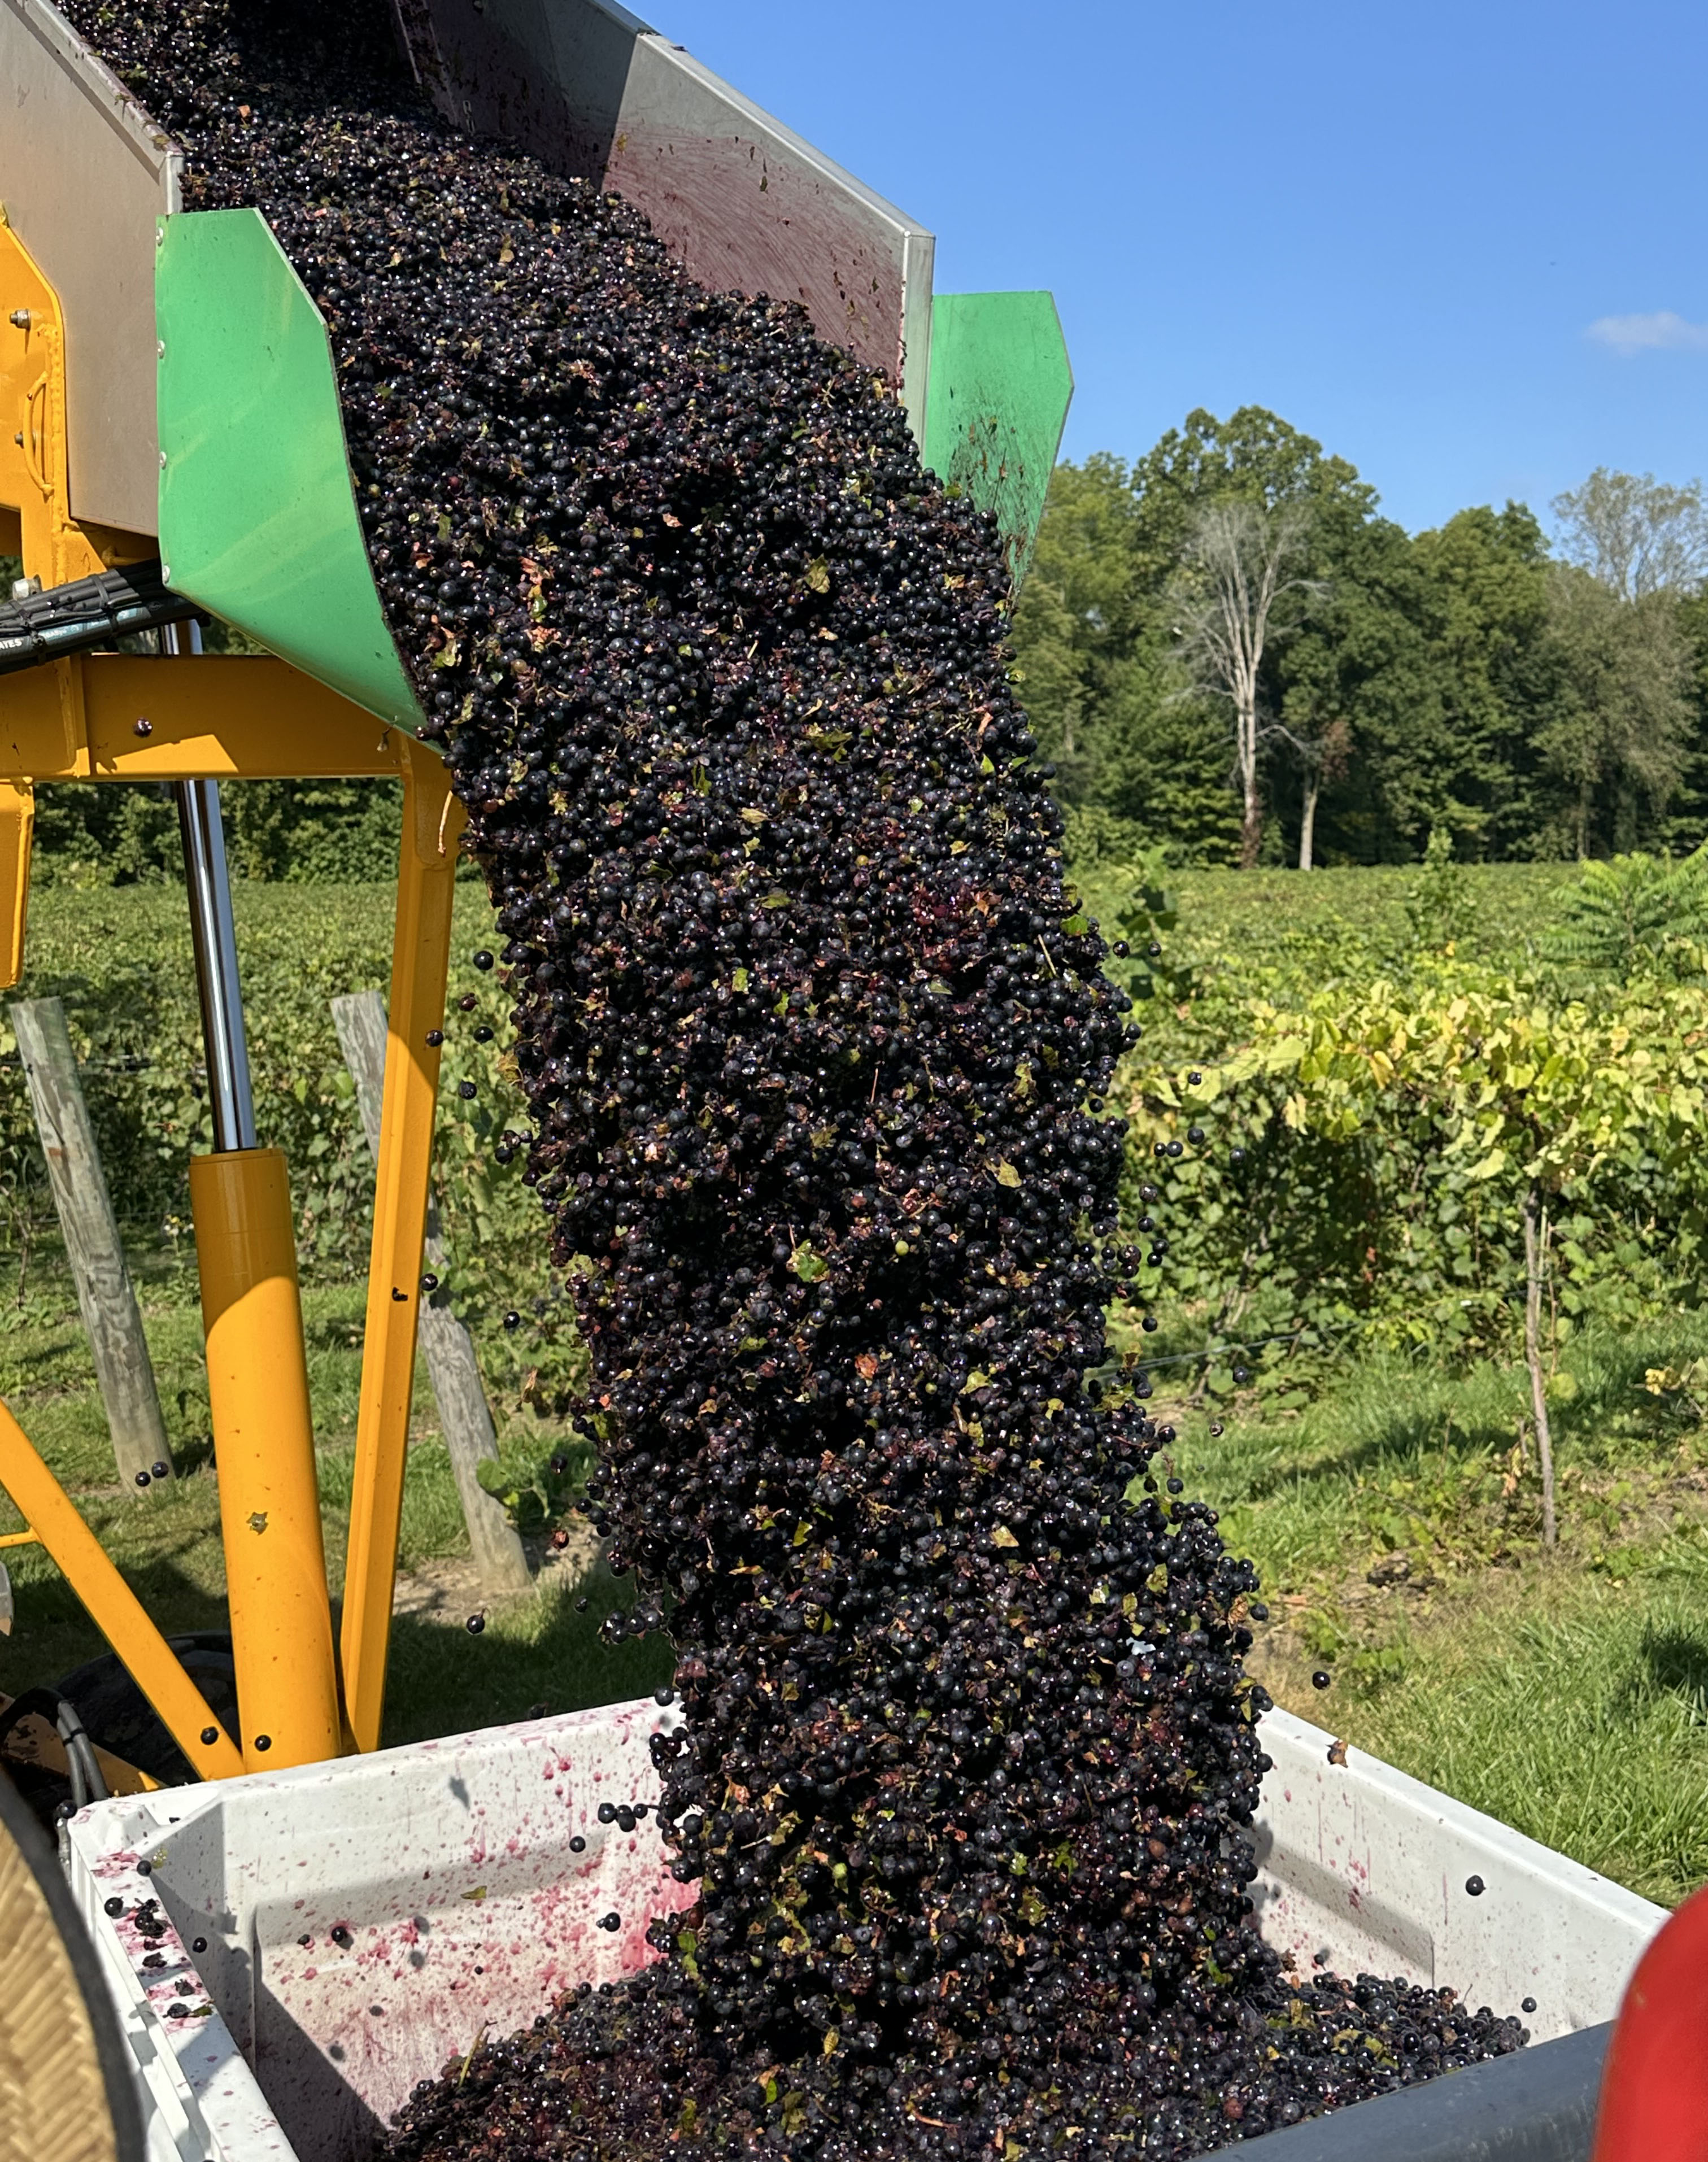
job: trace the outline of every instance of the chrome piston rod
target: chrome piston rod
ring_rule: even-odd
[[[209,778],[175,783],[184,854],[192,937],[211,1098],[216,1152],[255,1149],[257,1138],[231,896],[217,782]],[[201,652],[201,627],[192,621],[186,626],[167,625],[159,633],[165,651],[180,653],[186,639],[190,653]]]

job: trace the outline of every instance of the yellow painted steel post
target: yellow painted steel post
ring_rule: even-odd
[[[11,227],[0,205],[0,501],[18,511],[19,548],[26,574],[50,587],[101,571],[103,556],[71,515],[67,478],[68,432],[65,406],[65,330],[58,296]],[[148,550],[133,537],[107,535],[116,557],[134,560]]]
[[[191,1765],[205,1778],[231,1776],[243,1770],[243,1762],[201,1695],[8,1409],[0,1402],[0,1481],[40,1543],[67,1580]]]
[[[25,782],[0,782],[0,988],[11,988],[22,976],[34,812],[33,787]]]
[[[280,1151],[259,1147],[195,1157],[189,1172],[199,1268],[236,1678],[248,1768],[319,1762],[338,1754],[342,1738],[287,1168]]]
[[[231,896],[217,783],[204,778],[175,784],[215,1141],[214,1154],[191,1162],[191,1197],[200,1270],[210,1396],[236,1676],[246,1763],[288,1766],[321,1761],[337,1754],[343,1738],[325,1564],[289,1181],[283,1155],[257,1143]],[[169,651],[180,645],[175,625],[160,634]],[[187,642],[199,655],[200,631],[191,624]]]
[[[426,1038],[440,1029],[444,1014],[457,843],[465,818],[439,758],[423,746],[411,745],[405,769],[405,805],[368,1292],[341,1638],[347,1719],[356,1747],[370,1751],[379,1744],[416,1343],[420,1275],[441,1054]]]

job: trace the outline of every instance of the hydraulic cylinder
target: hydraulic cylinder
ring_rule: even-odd
[[[287,1166],[279,1151],[259,1148],[217,784],[204,778],[176,783],[215,1138],[215,1153],[191,1160],[191,1194],[201,1288],[210,1401],[243,1753],[248,1769],[321,1761],[340,1753],[342,1721],[325,1560]],[[180,633],[172,626],[161,633],[167,650],[178,650]],[[186,642],[199,651],[200,631],[191,624]]]
[[[291,1207],[285,1157],[277,1149],[255,1148],[197,1157],[191,1164],[191,1193],[199,1266],[232,1632],[245,1767],[251,1769],[326,1760],[340,1753],[341,1723],[312,1435]]]

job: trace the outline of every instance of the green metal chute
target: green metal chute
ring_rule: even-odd
[[[160,552],[170,586],[382,719],[414,733],[423,717],[384,615],[356,507],[331,347],[323,319],[259,212],[237,210],[175,215],[159,221],[156,279]]]
[[[1016,587],[1022,581],[1032,551],[1073,389],[1072,372],[1053,297],[1047,291],[938,295],[933,301],[924,464],[997,520]]]
[[[259,212],[237,210],[174,215],[159,220],[156,273],[160,549],[170,586],[381,718],[413,732],[423,718],[375,588],[353,492],[332,355],[324,320]],[[1073,389],[1072,375],[1052,296],[1042,292],[937,295],[933,306],[924,463],[996,519],[1016,587],[1028,564]]]

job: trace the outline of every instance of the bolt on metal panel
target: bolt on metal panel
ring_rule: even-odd
[[[59,297],[65,321],[71,509],[78,520],[147,535],[157,530],[158,449],[154,409],[154,262],[156,217],[178,210],[182,154],[47,0],[0,0],[0,80],[7,105],[0,136],[0,199],[10,222]]]

